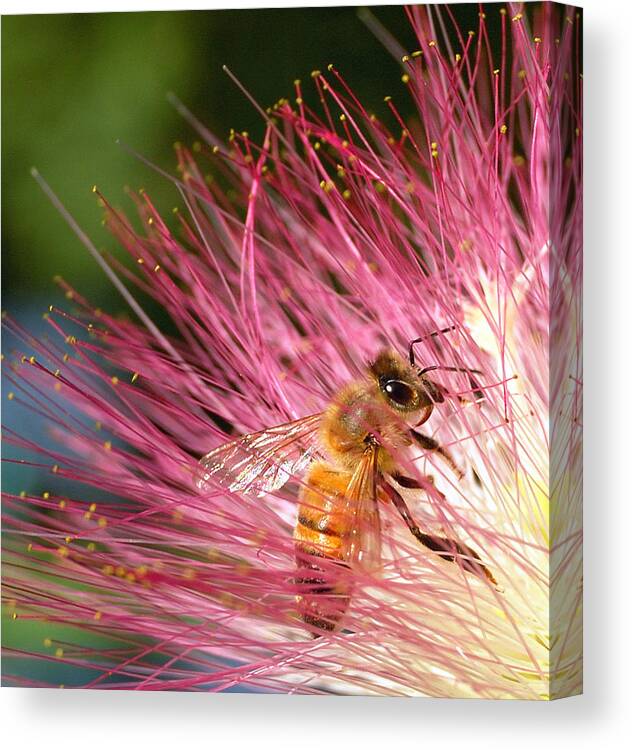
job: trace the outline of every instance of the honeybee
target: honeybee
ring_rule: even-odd
[[[423,485],[402,472],[401,451],[415,444],[423,450],[437,454],[461,477],[461,472],[449,451],[417,429],[429,418],[436,404],[443,403],[449,391],[426,376],[430,370],[467,371],[474,389],[479,391],[471,376],[480,372],[461,368],[436,366],[417,368],[412,347],[425,337],[410,342],[408,361],[392,350],[382,350],[366,369],[364,377],[341,388],[323,412],[243,436],[212,450],[200,460],[199,489],[207,489],[213,480],[232,491],[260,495],[276,491],[290,479],[306,473],[299,490],[299,510],[294,535],[298,593],[296,599],[299,615],[314,635],[339,629],[352,597],[351,576],[339,574],[342,568],[376,571],[380,564],[381,535],[379,502],[392,503],[415,538],[440,558],[460,564],[465,571],[496,584],[495,578],[474,550],[455,540],[423,532],[415,522],[399,489],[424,489]]]

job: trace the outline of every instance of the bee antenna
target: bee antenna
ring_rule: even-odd
[[[482,375],[483,373],[481,371],[474,369],[448,366],[434,365],[418,370],[420,376],[430,371],[439,370],[455,372],[462,372],[472,374]]]
[[[451,331],[456,330],[457,326],[454,325],[449,327],[435,331],[413,340],[409,344],[408,350],[409,356],[409,361],[412,367],[415,365],[414,354],[414,345],[420,343],[429,338],[438,336]]]

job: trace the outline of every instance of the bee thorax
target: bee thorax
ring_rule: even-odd
[[[381,446],[379,452],[380,462],[387,460],[391,452],[410,444],[407,427],[400,417],[379,396],[372,387],[362,384],[353,384],[342,391],[326,411],[322,427],[322,441],[329,455],[338,465],[351,467],[355,466],[370,442],[376,442]]]

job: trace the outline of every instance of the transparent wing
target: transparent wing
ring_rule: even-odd
[[[381,532],[377,493],[378,475],[377,456],[378,446],[369,446],[365,452],[353,475],[345,493],[343,514],[351,518],[345,557],[350,564],[356,564],[366,570],[373,570],[381,565]]]
[[[199,461],[200,471],[196,486],[202,490],[210,489],[212,479],[231,491],[238,491],[256,495],[262,495],[279,489],[294,475],[302,473],[311,461],[316,451],[321,414],[315,414],[298,420],[245,435],[215,448]]]

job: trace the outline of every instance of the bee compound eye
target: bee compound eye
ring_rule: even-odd
[[[398,405],[405,406],[411,405],[415,400],[415,391],[410,385],[400,380],[389,380],[383,385],[384,391],[389,398]]]

